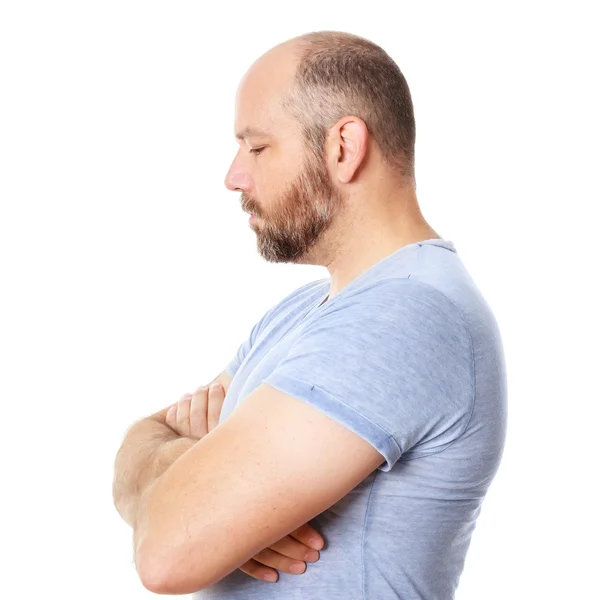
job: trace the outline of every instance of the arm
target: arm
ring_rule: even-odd
[[[170,466],[178,458],[196,443],[195,438],[181,437],[163,422],[160,421],[160,415],[166,410],[136,422],[128,431],[115,459],[113,486],[113,500],[116,508],[120,515],[133,528],[136,522],[138,507],[142,496],[147,490]]]
[[[113,489],[113,500],[118,512],[129,525],[134,527],[141,498],[151,485],[184,453],[198,440],[189,436],[181,436],[166,424],[166,416],[169,406],[162,410],[137,422],[128,430],[116,457],[114,470]],[[217,382],[221,384],[226,393],[233,378],[225,370],[209,383]]]
[[[371,444],[318,410],[263,383],[242,402],[222,423],[185,453],[150,487],[140,506],[134,535],[136,569],[145,588],[157,594],[188,594],[209,587],[292,533],[344,496],[380,464],[383,458]]]
[[[155,418],[159,424],[165,424],[181,437],[177,439],[161,443],[156,449],[150,462],[150,467],[142,464],[137,472],[141,475],[137,478],[139,491],[136,496],[135,489],[131,494],[131,503],[120,511],[123,517],[133,528],[133,543],[134,561],[138,569],[138,547],[144,536],[144,515],[148,502],[160,480],[167,475],[167,471],[175,467],[179,459],[198,441],[217,426],[225,395],[223,391],[231,381],[231,377],[226,374],[212,381],[225,383],[220,391],[216,390],[208,393],[206,388],[200,388],[189,399],[187,394],[175,405],[176,411],[170,415],[167,408],[147,419]],[[268,574],[278,578],[278,570],[293,573],[298,573],[295,567],[306,568],[305,560],[313,562],[319,559],[319,550],[324,543],[319,533],[307,522],[267,548],[263,549],[238,568],[255,579],[264,580]],[[214,424],[215,414],[218,419]]]

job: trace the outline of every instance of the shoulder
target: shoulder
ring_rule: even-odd
[[[434,321],[443,322],[449,321],[455,324],[464,326],[463,310],[450,297],[437,288],[429,284],[409,278],[399,277],[388,277],[354,288],[346,294],[341,293],[328,302],[329,306],[320,314],[324,316],[327,312],[360,315],[383,321],[390,319],[396,321],[412,318],[422,318],[430,322]]]

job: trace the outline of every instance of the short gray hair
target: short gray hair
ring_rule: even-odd
[[[414,151],[416,130],[412,100],[407,82],[395,61],[379,46],[369,40],[350,33],[333,31],[321,31],[305,34],[293,39],[298,43],[294,50],[299,61],[290,94],[283,102],[284,109],[300,123],[308,149],[322,157],[327,130],[345,115],[353,115],[362,119],[391,169],[403,179],[414,181]]]

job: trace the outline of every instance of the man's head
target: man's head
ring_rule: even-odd
[[[250,68],[241,82],[236,99],[235,130],[240,146],[225,180],[228,189],[241,191],[242,208],[253,215],[259,253],[269,262],[314,262],[313,254],[336,219],[342,218],[353,190],[373,179],[389,178],[399,187],[414,186],[414,152],[415,130],[412,102],[407,84],[397,65],[380,47],[363,38],[343,32],[314,32],[282,43],[261,56]]]

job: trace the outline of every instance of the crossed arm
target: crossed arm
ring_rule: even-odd
[[[144,586],[155,593],[172,594],[190,593],[213,585],[257,554],[300,527],[342,498],[383,462],[383,457],[369,442],[313,406],[264,383],[244,399],[227,419],[199,441],[179,442],[157,422],[145,426],[160,426],[149,434],[154,441],[135,455],[142,473],[128,503],[123,500],[124,512],[136,526],[136,566]],[[223,539],[236,538],[236,544],[222,544]],[[167,409],[153,416],[163,419]]]
[[[119,514],[135,530],[140,505],[151,486],[177,459],[194,445],[197,440],[189,437],[181,437],[165,423],[168,407],[135,423],[130,427],[116,456],[113,483],[113,500]],[[209,383],[217,382],[221,384],[226,394],[233,378],[225,370]]]

